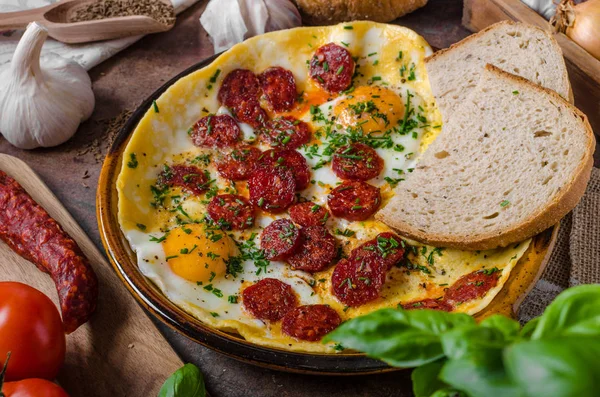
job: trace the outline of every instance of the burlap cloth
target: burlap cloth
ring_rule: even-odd
[[[600,169],[593,168],[590,180],[585,194],[576,208],[561,221],[556,244],[552,253],[548,264],[541,277],[520,307],[518,315],[521,322],[525,322],[540,315],[544,309],[560,292],[569,287],[581,284],[600,283]]]

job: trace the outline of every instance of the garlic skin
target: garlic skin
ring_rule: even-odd
[[[210,0],[199,21],[209,35],[213,44],[215,53],[223,51],[242,41],[246,38],[272,31],[285,29],[300,26],[302,22],[300,14],[294,3],[289,0]]]
[[[40,147],[50,147],[62,144],[74,135],[80,123],[90,117],[94,109],[95,101],[90,79],[86,71],[76,62],[66,60],[57,54],[51,53],[44,57],[40,66],[40,55],[43,44],[48,35],[45,28],[34,22],[28,26],[15,51],[10,67],[0,75],[0,132],[13,145],[22,149],[32,149]]]
[[[550,20],[550,19],[555,13],[557,5],[553,0],[520,0],[524,3],[546,19],[546,20]]]

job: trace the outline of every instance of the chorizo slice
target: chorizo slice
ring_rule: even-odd
[[[333,309],[326,305],[304,305],[296,308],[288,312],[284,317],[282,321],[282,332],[299,340],[312,341],[317,341],[322,339],[325,335],[338,327],[341,323],[341,319],[338,313]]]
[[[236,69],[227,74],[222,83],[217,96],[219,102],[230,109],[235,107],[245,100],[252,99],[257,101],[260,93],[260,84],[258,78],[252,71],[245,69]]]
[[[332,274],[331,280],[333,293],[341,302],[348,306],[355,307],[362,305],[378,298],[382,287],[386,279],[387,269],[385,265],[372,256],[361,258],[351,258],[341,260],[336,266]]]
[[[291,170],[294,176],[297,191],[305,189],[310,184],[310,171],[306,160],[302,154],[296,150],[288,149],[282,150],[272,149],[264,152],[262,156],[259,160],[260,166],[268,167],[276,169],[287,169]]]
[[[266,259],[274,261],[283,260],[291,255],[297,250],[301,243],[301,239],[300,230],[288,219],[279,219],[274,221],[270,224],[262,231],[260,245],[264,253]]]
[[[260,138],[272,147],[280,149],[296,149],[310,141],[311,137],[310,128],[307,123],[290,116],[285,116],[283,117],[275,118],[266,123],[261,131]]]
[[[349,180],[365,181],[377,177],[383,169],[384,161],[373,148],[361,143],[353,143],[337,150],[333,156],[332,165],[332,169],[338,178]]]
[[[34,264],[42,271],[50,275],[57,288],[65,332],[70,333],[89,320],[97,306],[98,284],[96,276],[89,262],[77,244],[47,212],[12,178],[0,170],[0,238],[17,253]]]
[[[179,187],[186,191],[195,195],[199,195],[207,191],[209,187],[208,178],[203,170],[196,166],[180,164],[174,164],[176,165],[169,166],[165,165],[164,169],[159,175],[157,183],[162,186],[174,186]]]
[[[291,110],[295,104],[298,93],[296,87],[295,79],[292,72],[281,67],[277,66],[275,67],[271,67],[262,72],[258,77],[262,90],[268,102],[273,110],[278,113]]]
[[[501,274],[501,270],[494,268],[492,269],[487,269],[479,270],[463,276],[456,281],[453,285],[449,287],[444,296],[444,300],[455,307],[465,302],[481,298],[487,294],[489,290],[495,287]]]
[[[427,309],[443,311],[449,312],[453,309],[451,305],[441,299],[433,299],[430,298],[422,300],[402,304],[402,308],[406,310]]]
[[[332,93],[338,93],[349,88],[352,82],[352,78],[354,73],[355,63],[349,51],[342,47],[334,43],[329,43],[318,48],[310,61],[310,76],[316,83],[326,90]]]
[[[241,145],[236,147],[221,160],[217,162],[217,169],[220,175],[228,179],[235,181],[247,180],[257,165],[257,161],[261,156],[262,152],[258,148],[247,145]]]
[[[328,206],[334,216],[352,221],[362,221],[367,219],[377,211],[381,202],[380,189],[365,182],[359,181],[349,181],[341,184],[333,190],[331,192],[328,197]]]
[[[292,205],[289,210],[290,218],[296,223],[304,227],[313,226],[324,226],[326,223],[330,215],[328,210],[324,206],[318,205],[312,202],[303,202]]]
[[[385,232],[377,235],[375,238],[364,243],[352,250],[350,256],[351,260],[355,258],[360,259],[366,257],[375,257],[375,259],[382,262],[388,270],[403,259],[405,252],[401,238],[393,233],[389,232]]]
[[[248,186],[250,201],[253,205],[265,211],[272,213],[280,213],[285,211],[288,207],[294,203],[295,197],[296,184],[293,172],[287,168],[278,167],[274,168],[270,167],[258,167],[252,174],[248,181]]]
[[[241,138],[242,133],[238,125],[234,119],[228,115],[223,114],[221,115],[209,115],[201,118],[195,123],[190,134],[193,144],[199,147],[215,148],[224,148],[234,146]]]
[[[302,241],[300,246],[294,254],[287,258],[287,262],[291,265],[293,269],[306,271],[312,273],[320,271],[324,269],[332,263],[338,254],[336,247],[336,239],[322,226],[310,226],[301,229],[301,233]]]
[[[228,194],[214,196],[208,206],[207,211],[211,219],[220,227],[226,230],[243,230],[252,227],[255,219],[254,208],[243,196]]]
[[[291,286],[281,281],[271,278],[266,278],[259,281],[243,290],[242,295],[242,301],[245,309],[256,318],[267,321],[277,321],[284,317],[287,313],[295,308],[298,304],[297,298]]]

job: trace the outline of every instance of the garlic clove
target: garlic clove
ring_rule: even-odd
[[[223,51],[229,48],[234,44],[243,41],[245,35],[248,30],[246,26],[238,0],[221,0],[219,1],[210,1],[200,19],[200,22],[209,35],[213,44],[215,53]]]
[[[265,33],[267,22],[269,18],[269,13],[265,4],[265,1],[261,0],[245,1],[239,1],[240,7],[248,31],[244,38],[246,38]]]
[[[301,26],[301,18],[299,12],[294,3],[289,0],[210,0],[200,20],[202,25],[209,35],[213,44],[215,53],[225,50],[247,38],[267,32]]]
[[[95,102],[90,79],[86,71],[76,62],[67,60],[56,54],[51,53],[44,57],[40,64],[40,55],[43,44],[48,35],[45,28],[35,22],[28,26],[15,51],[10,67],[0,75],[0,132],[14,146],[24,149],[55,146],[63,143],[73,136],[81,122],[89,118],[93,111]]]
[[[293,27],[300,26],[302,23],[302,19],[298,9],[293,3],[288,0],[264,0],[269,13],[269,18],[267,26],[265,30],[266,32],[287,29]]]

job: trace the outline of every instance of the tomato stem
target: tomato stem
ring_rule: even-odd
[[[2,390],[4,382],[6,372],[9,360],[10,360],[11,353],[10,350],[7,354],[7,357],[2,370],[0,373],[0,397],[5,397],[5,395]]]

